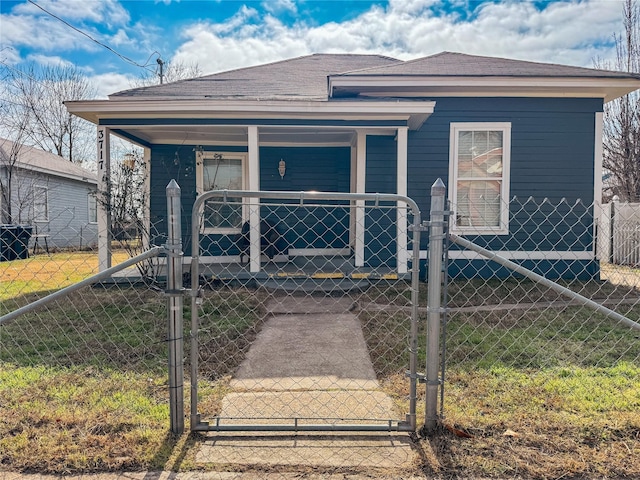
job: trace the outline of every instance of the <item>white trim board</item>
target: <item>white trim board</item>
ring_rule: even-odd
[[[590,251],[492,251],[492,253],[509,260],[595,260],[594,253]],[[449,259],[454,260],[490,260],[483,256],[478,253],[471,251],[453,250],[448,252]],[[427,260],[428,250],[420,250],[420,260]]]
[[[307,257],[314,256],[347,256],[351,255],[351,248],[310,248],[308,249],[289,249],[288,252],[289,256],[303,256]]]

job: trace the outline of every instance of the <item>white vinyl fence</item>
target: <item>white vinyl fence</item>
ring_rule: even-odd
[[[640,266],[640,203],[625,203],[614,201],[603,205],[599,224],[597,248],[598,257],[601,261],[619,265]]]

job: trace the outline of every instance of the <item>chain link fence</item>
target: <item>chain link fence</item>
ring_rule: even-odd
[[[0,330],[0,470],[48,472],[56,473],[122,469],[139,469],[154,463],[155,451],[166,445],[169,409],[167,391],[167,303],[164,278],[156,274],[160,249],[145,249],[140,232],[132,237],[121,236],[111,242],[112,264],[129,266],[111,277],[85,282],[99,272],[97,223],[81,221],[73,206],[63,209],[52,204],[46,221],[27,225],[0,225]],[[151,253],[137,263],[129,259],[146,251]],[[61,288],[74,290],[65,295],[60,295]],[[9,319],[16,311],[25,313]],[[87,284],[78,288],[79,281]]]
[[[555,478],[564,475],[639,476],[640,340],[638,331],[455,243],[445,243],[447,277],[429,274],[444,284],[438,362],[438,428],[423,441],[400,432],[414,413],[417,430],[424,422],[428,331],[428,283],[413,284],[412,274],[418,270],[411,252],[427,246],[409,226],[419,221],[405,205],[379,199],[343,200],[261,199],[259,208],[254,201],[212,196],[197,214],[197,248],[182,245],[192,269],[184,268],[184,319],[185,399],[185,420],[201,432],[179,438],[171,435],[169,403],[166,258],[148,259],[105,281],[86,286],[57,301],[0,324],[0,470],[63,472],[181,469],[299,475],[364,474],[375,477],[399,478],[422,474]],[[640,271],[631,264],[611,263],[595,256],[594,206],[566,200],[511,200],[508,235],[462,236],[492,253],[511,260],[637,323]],[[0,317],[98,272],[97,251],[91,247],[63,248],[48,238],[49,253],[30,238],[26,258],[0,260]],[[133,242],[113,243],[113,264],[131,257]],[[358,427],[361,432],[339,432],[341,426]],[[415,351],[417,365],[412,373],[411,356]]]
[[[145,260],[107,279],[87,286],[0,325],[0,418],[0,459],[9,469],[47,472],[177,468],[170,455],[176,441],[170,434],[167,319],[177,307],[166,299],[184,295],[184,357],[196,370],[185,399],[188,406],[192,397],[197,414],[196,429],[210,432],[186,454],[189,465],[227,471],[252,470],[259,471],[353,471],[397,477],[398,472],[414,472],[417,464],[409,437],[395,431],[415,429],[417,398],[417,311],[417,275],[412,283],[410,253],[414,244],[408,226],[415,220],[410,210],[380,195],[360,200],[338,200],[261,202],[258,208],[226,199],[210,200],[196,218],[212,222],[197,229],[198,244],[194,251],[184,244],[187,260],[196,258],[197,274],[185,267],[184,288],[194,287],[192,298],[167,284],[167,264],[174,256]],[[53,249],[49,252],[30,249],[28,258],[0,262],[4,274],[2,316],[98,272],[96,250]],[[128,244],[122,250],[113,248],[114,265],[130,256]],[[352,249],[354,228],[359,232],[357,266]],[[398,218],[405,223],[399,243]],[[262,439],[256,429],[273,431]],[[271,363],[263,361],[265,351],[272,353]],[[195,309],[198,326],[189,323]],[[257,262],[253,245],[256,239],[259,246]],[[219,423],[236,428],[219,431]],[[261,218],[249,229],[249,219]]]
[[[192,314],[193,351],[199,355],[192,360],[192,378],[225,379],[230,392],[214,403],[206,397],[193,395],[201,404],[193,406],[192,428],[218,431],[244,429],[292,431],[380,430],[415,429],[416,357],[411,361],[411,344],[417,345],[417,325],[412,314],[411,276],[407,268],[409,244],[398,242],[398,226],[404,221],[403,240],[407,233],[407,216],[413,221],[412,211],[397,206],[391,195],[362,195],[360,201],[347,194],[292,195],[261,192],[261,202],[249,200],[251,193],[231,192],[225,200],[216,196],[204,200],[200,226],[195,223],[192,276],[192,292],[199,291]],[[413,367],[412,411],[399,411],[377,381],[391,375],[402,375]],[[364,241],[352,255],[350,224]]]
[[[301,465],[318,472],[355,470],[380,475],[413,472],[417,462],[408,437],[394,432],[416,430],[418,320],[417,316],[418,274],[412,275],[407,263],[417,264],[419,238],[407,228],[420,220],[397,196],[266,192],[228,192],[205,194],[194,208],[200,222],[194,222],[191,277],[192,281],[191,369],[192,429],[209,433],[197,459],[204,464],[240,466],[287,471]]]
[[[449,275],[444,279],[446,310],[444,325],[443,354],[446,358],[444,394],[440,405],[445,424],[458,434],[482,439],[491,453],[485,454],[484,463],[504,472],[551,478],[604,472],[608,475],[640,476],[640,465],[635,459],[639,451],[640,374],[640,270],[608,262],[609,258],[597,258],[595,238],[606,242],[621,235],[607,224],[607,233],[594,231],[594,206],[577,202],[513,198],[508,206],[510,218],[509,235],[462,236],[472,242],[473,251],[451,234],[447,258]],[[554,281],[556,285],[548,285],[505,267],[505,263],[490,260],[492,254]],[[563,287],[604,307],[597,311],[582,298],[562,292]],[[479,451],[470,451],[461,463],[466,466],[479,457]],[[478,247],[488,250],[488,259]]]

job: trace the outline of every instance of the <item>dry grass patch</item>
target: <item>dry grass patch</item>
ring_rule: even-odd
[[[416,443],[422,454],[423,472],[450,478],[517,478],[534,479],[570,478],[640,478],[640,343],[640,334],[586,308],[563,305],[549,305],[549,293],[515,282],[498,282],[504,290],[504,302],[517,302],[517,296],[533,302],[525,308],[497,310],[482,308],[450,312],[446,329],[448,364],[445,383],[444,421],[434,435]],[[383,387],[403,413],[408,411],[408,381],[406,377],[406,312],[369,308],[358,313],[375,368]],[[487,305],[483,288],[457,291],[459,305]],[[609,285],[605,288],[592,284],[583,286],[583,292],[623,297],[633,294],[633,289]],[[426,360],[425,316],[419,320],[419,370],[423,370]],[[419,387],[418,411],[419,425],[424,415],[424,389]],[[640,317],[640,308],[633,307],[626,310],[632,319]],[[467,432],[472,438],[459,437],[460,432]]]
[[[168,410],[165,381],[162,377],[91,369],[35,367],[16,367],[0,363],[0,434],[0,465],[4,468],[26,472],[61,473],[84,471],[109,471],[125,469],[158,469],[163,467],[163,451],[169,446],[168,427]]]
[[[166,333],[167,328],[166,297],[162,292],[144,288],[93,288],[87,287],[37,311],[26,314],[0,326],[0,470],[62,474],[123,470],[188,468],[195,438],[187,435],[178,440],[169,434]],[[228,383],[227,374],[239,364],[259,328],[264,312],[260,297],[246,290],[205,291],[202,311],[200,405],[207,413],[217,414]],[[185,324],[185,356],[189,355],[189,320]],[[11,309],[6,299],[2,308]],[[185,319],[191,314],[186,308]]]

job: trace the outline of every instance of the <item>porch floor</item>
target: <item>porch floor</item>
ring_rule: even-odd
[[[297,289],[326,291],[347,290],[368,286],[370,281],[381,280],[407,280],[411,278],[411,273],[399,274],[396,269],[388,266],[376,267],[355,267],[349,259],[323,258],[316,258],[310,259],[290,259],[286,261],[265,261],[261,263],[259,272],[251,272],[249,263],[201,263],[199,269],[200,283],[229,283],[238,282],[242,284],[254,282],[261,286],[291,290]],[[112,276],[112,283],[134,283],[142,278],[136,267],[130,267]],[[156,267],[155,278],[161,281],[166,280],[166,265],[160,265]],[[186,277],[190,274],[190,264],[185,264],[182,269]]]

